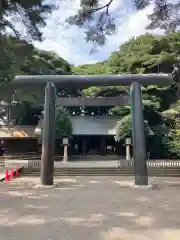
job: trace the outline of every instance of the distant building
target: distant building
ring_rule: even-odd
[[[105,116],[71,116],[70,118],[72,125],[73,131],[71,139],[69,141],[70,144],[69,149],[69,153],[72,154],[80,154],[84,155],[91,154],[96,154],[105,155],[105,154],[118,152],[118,151],[115,140],[117,124],[119,120],[118,118]],[[35,131],[37,136],[41,136],[41,132],[42,120],[40,120],[38,125]]]
[[[72,125],[73,131],[72,136],[69,140],[69,146],[68,150],[70,155],[83,155],[96,154],[100,155],[113,154],[124,154],[125,147],[122,147],[122,142],[118,144],[115,140],[117,124],[119,120],[118,118],[105,116],[71,116],[70,118]],[[37,152],[40,147],[38,139],[40,139],[42,126],[42,120],[40,120],[37,126],[0,126],[0,138],[5,141],[6,148],[10,152]],[[56,141],[56,153],[63,154],[62,138]]]

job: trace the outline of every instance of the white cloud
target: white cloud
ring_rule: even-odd
[[[45,39],[42,43],[35,42],[34,44],[35,46],[45,50],[49,50],[54,51],[62,57],[71,63],[76,65],[90,63],[103,60],[105,59],[114,51],[125,41],[134,36],[138,36],[147,32],[146,28],[149,22],[147,16],[149,14],[153,11],[152,6],[150,6],[145,9],[141,11],[137,12],[133,10],[131,5],[126,4],[120,0],[114,0],[113,4],[110,10],[115,16],[117,24],[117,31],[115,35],[109,37],[106,45],[101,48],[97,52],[92,55],[89,54],[92,45],[87,43],[84,39],[85,37],[83,30],[78,28],[75,26],[69,26],[65,21],[66,18],[76,13],[79,7],[79,0],[67,0],[61,2],[58,10],[54,11],[51,17],[47,21],[47,25],[43,31]],[[107,0],[101,0],[102,4],[108,2]]]

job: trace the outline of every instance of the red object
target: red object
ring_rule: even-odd
[[[15,176],[16,175],[17,178],[19,175],[19,169],[17,167],[16,172]]]
[[[5,181],[9,181],[10,180],[9,177],[8,169],[6,169],[5,176]]]
[[[11,173],[11,177],[10,175],[11,179],[14,178],[14,170],[12,168]]]

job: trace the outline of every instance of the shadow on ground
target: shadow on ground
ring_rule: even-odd
[[[68,240],[90,239],[97,240],[146,240],[150,239],[155,240],[180,240],[180,179],[153,179],[152,182],[160,186],[157,190],[149,189],[137,189],[121,187],[118,184],[119,181],[133,181],[129,178],[115,177],[78,177],[76,178],[56,179],[54,188],[50,188],[46,189],[37,187],[39,183],[37,178],[25,178],[9,183],[4,183],[0,184],[0,197],[1,201],[0,208],[0,239],[7,240],[16,239],[51,240],[49,239]]]

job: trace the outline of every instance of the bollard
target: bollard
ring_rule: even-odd
[[[8,169],[6,169],[5,176],[5,181],[9,181],[9,176]]]
[[[11,170],[10,179],[12,179],[14,178],[14,169]]]
[[[17,178],[19,175],[19,169],[17,167],[16,172],[15,174]]]

